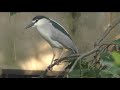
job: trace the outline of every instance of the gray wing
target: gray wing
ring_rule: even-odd
[[[73,42],[71,38],[62,32],[58,30],[55,28],[57,30],[54,30],[54,34],[53,32],[51,38],[55,41],[59,42],[60,43],[66,48],[73,51],[74,53],[78,53],[78,50],[76,46]]]

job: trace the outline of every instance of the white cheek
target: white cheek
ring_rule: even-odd
[[[32,27],[40,27],[46,24],[47,23],[49,22],[45,19],[42,19],[40,20],[33,25]],[[33,23],[35,22],[33,21],[32,21]]]
[[[38,21],[35,25],[37,26],[41,26],[47,23],[48,21],[46,19],[42,19]]]
[[[34,24],[32,27],[36,27]]]

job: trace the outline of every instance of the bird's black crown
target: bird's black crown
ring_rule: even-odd
[[[44,18],[48,19],[50,19],[44,16],[37,16],[33,18],[33,21],[37,19],[39,20]]]

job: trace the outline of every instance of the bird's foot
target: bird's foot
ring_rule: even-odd
[[[54,62],[57,62],[58,60],[59,59],[55,59]]]
[[[52,71],[53,69],[54,68],[49,68],[49,71]]]
[[[55,59],[54,62],[54,63],[58,62],[59,59]],[[58,65],[62,65],[59,63],[55,64]]]
[[[51,69],[51,64],[48,68],[49,71],[52,71],[53,69],[52,67]]]

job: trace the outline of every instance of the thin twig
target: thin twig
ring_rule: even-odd
[[[95,53],[99,48],[99,46],[97,46],[97,47],[90,51],[86,53],[85,53],[78,57],[76,61],[75,61],[73,65],[69,71],[69,73],[73,70],[79,60],[82,60],[83,58]]]
[[[120,18],[117,19],[108,26],[108,28],[107,28],[102,36],[102,38],[101,36],[95,44],[97,46],[105,39],[103,38],[107,38],[106,37],[112,30],[112,29],[120,23]]]
[[[108,28],[107,28],[102,36],[102,38],[101,36],[99,40],[98,38],[98,40],[95,44],[96,47],[90,51],[88,51],[88,52],[83,54],[77,58],[77,59],[74,63],[72,67],[70,68],[69,73],[73,70],[79,60],[81,60],[85,57],[90,55],[94,53],[99,49],[99,45],[105,38],[110,32],[114,27],[120,23],[120,18],[119,18],[116,20],[112,23],[111,22],[111,26],[110,24]]]

